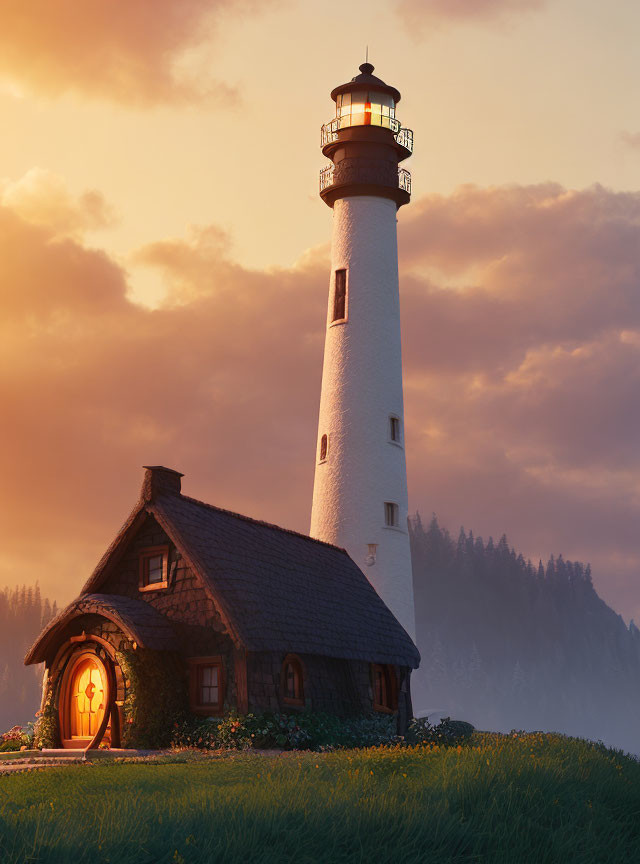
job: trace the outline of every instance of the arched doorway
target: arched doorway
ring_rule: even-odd
[[[106,731],[109,720],[111,692],[111,676],[101,659],[91,651],[84,651],[71,658],[65,672],[61,691],[60,708],[61,732],[63,748],[85,748],[90,746],[97,746]]]

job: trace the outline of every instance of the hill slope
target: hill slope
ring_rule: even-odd
[[[469,864],[475,862],[594,864],[640,860],[640,766],[637,761],[585,742],[544,735],[511,736],[477,735],[462,747],[377,748],[326,753],[290,753],[279,756],[249,754],[226,758],[177,754],[141,764],[99,762],[90,766],[72,765],[1,778],[6,801],[0,827],[0,858],[4,864],[113,861],[123,864],[162,862],[244,864],[249,861],[263,864],[369,862],[380,864]]]

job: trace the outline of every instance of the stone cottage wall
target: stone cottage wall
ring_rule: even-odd
[[[373,695],[368,662],[338,659],[314,655],[298,654],[304,670],[304,685],[305,709],[345,716],[373,710]],[[248,654],[247,667],[249,711],[274,711],[291,712],[299,709],[283,702],[281,677],[284,655],[277,653]]]
[[[178,638],[180,653],[186,658],[191,657],[220,655],[224,658],[226,687],[225,706],[235,704],[236,694],[233,655],[233,643],[219,614],[198,576],[179,555],[175,547],[153,516],[149,514],[126,552],[100,587],[100,593],[124,595],[148,603],[171,621]],[[139,590],[139,568],[140,554],[143,549],[157,546],[169,546],[169,583],[168,588],[143,592]]]

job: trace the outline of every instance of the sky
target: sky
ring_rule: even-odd
[[[318,197],[319,127],[333,116],[330,89],[355,75],[367,48],[378,75],[403,93],[396,115],[415,135],[412,202],[398,213],[410,510],[438,520],[456,534],[460,524],[486,539],[503,535],[534,563],[553,554],[592,563],[596,590],[626,619],[640,619],[640,59],[640,7],[636,2],[587,0],[329,0],[320,7],[297,0],[126,0],[0,1],[0,412],[0,586],[39,582],[44,593],[60,602],[72,600],[137,499],[144,464],[162,464],[184,471],[183,490],[194,497],[305,532],[309,526],[328,283],[331,212]]]

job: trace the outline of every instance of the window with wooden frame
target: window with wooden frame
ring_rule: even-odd
[[[337,269],[335,273],[333,304],[332,323],[346,320],[347,314],[347,273],[346,269]]]
[[[168,570],[169,546],[158,546],[156,547],[151,547],[141,550],[139,560],[139,587],[141,591],[146,591],[162,589],[168,587]]]
[[[225,684],[223,659],[220,655],[211,657],[190,658],[188,662],[190,675],[189,686],[191,710],[196,713],[212,715],[223,713]]]
[[[372,677],[374,710],[386,713],[393,713],[397,708],[397,693],[395,675],[393,667],[386,664],[372,664]]]
[[[305,706],[304,689],[304,671],[301,662],[297,656],[289,654],[285,658],[283,664],[281,678],[282,699],[285,704],[301,706]]]

